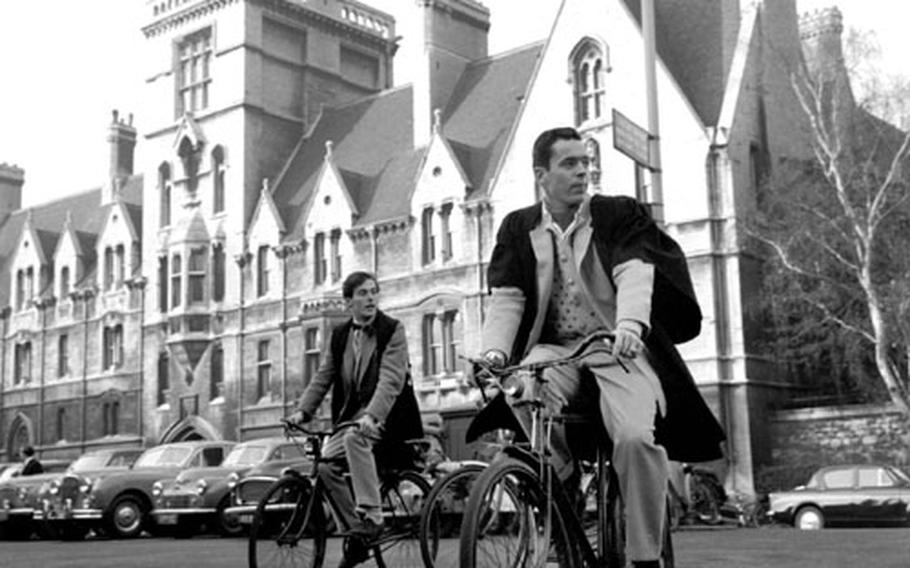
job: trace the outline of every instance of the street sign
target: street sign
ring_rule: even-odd
[[[614,108],[612,112],[613,138],[614,148],[626,155],[639,164],[650,169],[652,165],[650,147],[651,137],[647,130],[638,125]]]

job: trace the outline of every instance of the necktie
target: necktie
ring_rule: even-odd
[[[359,381],[361,358],[361,350],[363,342],[363,338],[364,332],[361,326],[356,326],[352,331],[353,334],[352,339],[352,346],[354,362],[353,369],[353,379],[355,383]]]

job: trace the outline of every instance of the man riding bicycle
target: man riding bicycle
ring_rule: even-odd
[[[700,332],[701,316],[684,255],[676,243],[657,227],[644,207],[632,198],[592,196],[587,193],[588,155],[579,133],[570,127],[544,131],[535,142],[533,153],[534,174],[542,202],[510,213],[502,222],[487,273],[491,299],[483,329],[483,357],[492,365],[547,360],[564,356],[588,333],[603,328],[615,333],[612,355],[593,349],[581,365],[550,368],[544,374],[550,410],[557,411],[578,397],[585,371],[592,374],[599,389],[600,415],[614,445],[612,461],[626,506],[627,538],[630,557],[638,567],[658,566],[667,494],[668,458],[685,461],[705,461],[721,457],[722,429],[704,402],[674,345],[694,338]],[[551,441],[553,463],[562,481],[576,485],[579,473],[573,462],[562,425],[554,424]],[[526,385],[524,397],[534,396],[533,385]],[[623,359],[623,366],[611,364],[615,356]]]
[[[391,454],[403,440],[423,437],[421,419],[410,381],[407,342],[403,325],[377,308],[379,289],[375,276],[366,272],[353,272],[343,282],[342,293],[352,318],[334,329],[324,351],[319,369],[299,400],[296,412],[288,418],[302,424],[311,420],[325,395],[332,389],[331,414],[333,425],[355,420],[357,427],[342,429],[331,437],[323,448],[322,454],[328,461],[320,465],[319,474],[335,501],[348,527],[349,542],[339,568],[349,568],[367,559],[367,544],[383,531],[383,520],[380,501],[380,485],[374,453],[379,446]],[[349,466],[354,502],[343,474],[345,460]]]

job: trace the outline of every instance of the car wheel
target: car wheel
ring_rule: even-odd
[[[225,496],[219,504],[216,510],[216,520],[218,533],[222,536],[227,537],[234,537],[241,536],[245,528],[239,521],[239,516],[224,513],[229,504],[229,496]]]
[[[824,528],[824,517],[822,513],[817,507],[811,506],[807,506],[800,509],[797,514],[794,521],[794,526],[801,530],[818,530]]]
[[[111,536],[118,538],[133,538],[139,536],[143,528],[143,523],[146,512],[145,508],[142,503],[137,497],[130,495],[125,495],[117,498],[112,507],[108,526]]]

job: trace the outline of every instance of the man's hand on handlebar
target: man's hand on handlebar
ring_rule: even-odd
[[[297,410],[287,417],[288,421],[296,425],[300,425],[308,423],[312,420],[312,416],[309,415],[301,410]]]
[[[644,344],[641,338],[643,327],[640,323],[630,320],[622,320],[618,324],[614,332],[613,347],[612,355],[617,358],[623,358],[632,359],[642,352]]]

